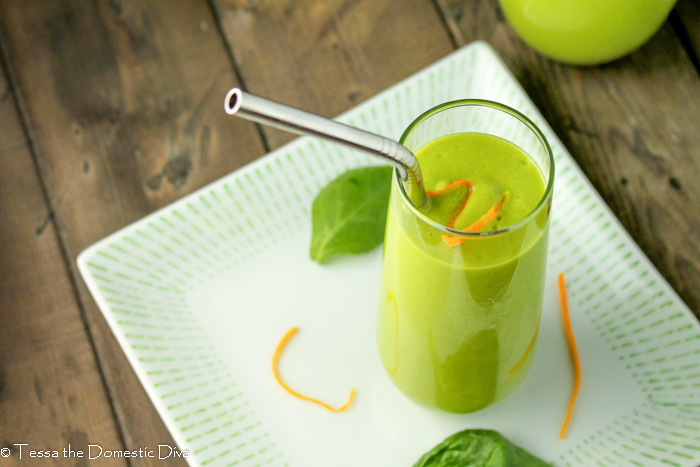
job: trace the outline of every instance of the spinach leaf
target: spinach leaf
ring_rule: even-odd
[[[322,263],[335,256],[346,254],[357,254],[367,252],[373,249],[383,241],[391,182],[392,168],[387,166],[362,168],[349,171],[332,181],[319,192],[312,205],[312,236],[310,254],[313,260]]]
[[[526,451],[510,442],[499,433],[491,430],[466,430],[457,433],[447,438],[441,443],[424,455],[420,459],[413,467],[552,467],[551,465],[533,456]]]

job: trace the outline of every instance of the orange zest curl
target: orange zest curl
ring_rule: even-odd
[[[508,372],[509,375],[517,371],[524,363],[533,347],[535,342],[538,335],[541,318],[541,314],[536,327],[535,332],[526,349],[525,352],[519,362],[511,368]]]
[[[463,201],[450,221],[448,223],[446,227],[453,228],[459,216],[462,212],[466,206],[468,200],[473,190],[473,186],[471,182],[467,180],[458,180],[451,183],[445,187],[438,190],[428,191],[425,193],[429,196],[437,196],[441,194],[450,189],[460,186],[467,186],[467,193]]]
[[[475,222],[462,231],[467,232],[477,232],[488,225],[499,215],[503,208],[504,203],[510,198],[510,194],[507,190],[496,203],[491,207],[487,213],[482,216]],[[443,239],[450,248],[461,244],[466,241],[466,237],[455,237],[448,234],[444,234]]]
[[[570,401],[565,419],[561,428],[560,435],[561,440],[565,438],[566,431],[572,416],[574,406],[579,390],[581,379],[580,363],[576,344],[571,325],[567,301],[567,292],[565,283],[564,274],[560,273],[558,277],[559,292],[563,321],[566,335],[569,345],[573,362],[575,374],[575,379],[573,392]]]
[[[348,402],[340,408],[335,408],[319,400],[305,396],[293,390],[283,382],[279,375],[277,366],[278,360],[283,350],[290,339],[294,335],[298,329],[298,327],[293,327],[287,332],[279,343],[275,351],[272,361],[272,368],[275,378],[282,388],[292,395],[303,400],[315,403],[333,412],[341,412],[347,409],[353,402],[356,390],[354,387],[352,390]]]

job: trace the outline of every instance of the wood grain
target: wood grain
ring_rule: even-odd
[[[697,71],[668,23],[641,49],[627,57],[607,65],[596,67],[571,67],[556,63],[536,53],[517,37],[505,20],[496,0],[481,2],[466,2],[459,0],[436,0],[457,43],[464,44],[480,38],[489,41],[503,58],[552,127],[631,235],[696,315],[700,317],[700,187],[700,134],[697,130],[697,116],[700,109],[700,81]]]
[[[295,0],[266,0],[251,2],[236,0],[219,0],[214,3],[224,32],[247,89],[251,92],[329,117],[334,117],[451,52],[454,48],[435,8],[429,0],[312,0],[300,2]],[[270,148],[277,147],[293,138],[290,134],[263,127]]]
[[[672,19],[678,18],[679,24],[674,24],[676,32],[686,41],[686,47],[694,57],[693,61],[696,68],[700,68],[700,3],[696,0],[678,0],[675,10],[675,15]]]
[[[0,21],[7,45],[6,59],[14,73],[18,94],[62,241],[70,261],[71,272],[79,284],[80,299],[128,449],[173,442],[76,272],[75,255],[92,243],[119,228],[241,166],[265,152],[253,124],[226,116],[221,107],[226,90],[238,83],[207,3],[200,0],[180,0],[175,2],[124,0],[46,2],[38,0],[8,0],[0,3]],[[170,461],[139,459],[130,461],[133,466],[168,465]],[[182,459],[171,464],[185,465]]]
[[[68,270],[61,254],[55,229],[19,118],[8,82],[0,67],[0,192],[1,245],[0,264],[0,295],[2,302],[0,309],[0,447],[8,447],[14,451],[9,459],[2,458],[2,466],[40,465],[43,460],[28,459],[28,450],[61,450],[70,444],[73,450],[82,450],[87,457],[87,442],[116,449],[124,449],[119,431],[87,332],[84,326]],[[126,466],[124,459],[107,459],[103,465]],[[16,443],[26,443],[21,461]],[[86,465],[86,458],[70,464]]]

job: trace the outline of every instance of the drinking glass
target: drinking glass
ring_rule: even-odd
[[[523,380],[532,362],[535,351],[544,291],[549,223],[554,175],[554,163],[551,150],[542,132],[523,114],[503,104],[481,100],[461,100],[442,104],[422,114],[406,130],[399,141],[414,153],[432,141],[447,135],[472,132],[487,134],[501,138],[519,147],[539,169],[546,190],[534,210],[516,223],[494,231],[469,233],[452,229],[434,222],[412,204],[401,184],[398,174],[394,173],[384,244],[378,327],[378,348],[383,365],[396,386],[413,401],[425,407],[459,413],[469,413],[486,407],[509,395]],[[458,247],[448,247],[442,239],[443,234],[465,238]]]

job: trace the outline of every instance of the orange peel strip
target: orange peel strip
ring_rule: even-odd
[[[510,194],[507,190],[496,203],[491,207],[487,213],[482,216],[475,222],[462,231],[467,232],[477,232],[485,227],[493,221],[500,213],[504,204],[510,197]],[[443,239],[448,246],[451,247],[457,246],[466,241],[466,237],[455,237],[448,234],[443,234]]]
[[[335,408],[319,400],[305,396],[295,391],[283,382],[279,375],[277,366],[278,360],[283,350],[290,339],[297,331],[299,327],[293,327],[287,332],[279,343],[275,351],[272,361],[272,368],[275,378],[282,388],[292,395],[300,399],[314,403],[315,403],[333,412],[341,412],[347,409],[352,403],[354,399],[356,388],[352,389],[348,402],[340,408]]]
[[[520,368],[525,361],[535,343],[539,331],[539,327],[541,320],[541,313],[538,320],[537,327],[533,336],[526,349],[524,354],[518,363],[511,368],[508,372],[509,375],[514,373],[519,368]]]
[[[425,193],[429,196],[437,196],[445,192],[446,190],[460,186],[465,186],[466,184],[468,190],[464,200],[463,201],[450,221],[448,223],[446,227],[453,228],[457,220],[457,219],[464,209],[469,198],[473,190],[473,184],[468,180],[458,180],[449,184],[445,187],[438,190],[428,191]]]
[[[575,402],[579,391],[581,379],[580,364],[577,348],[570,321],[567,299],[567,293],[564,274],[560,273],[558,277],[558,282],[562,315],[566,336],[570,347],[575,373],[575,379],[573,392],[569,404],[566,417],[561,428],[560,435],[561,440],[565,438],[566,431],[571,419]]]

